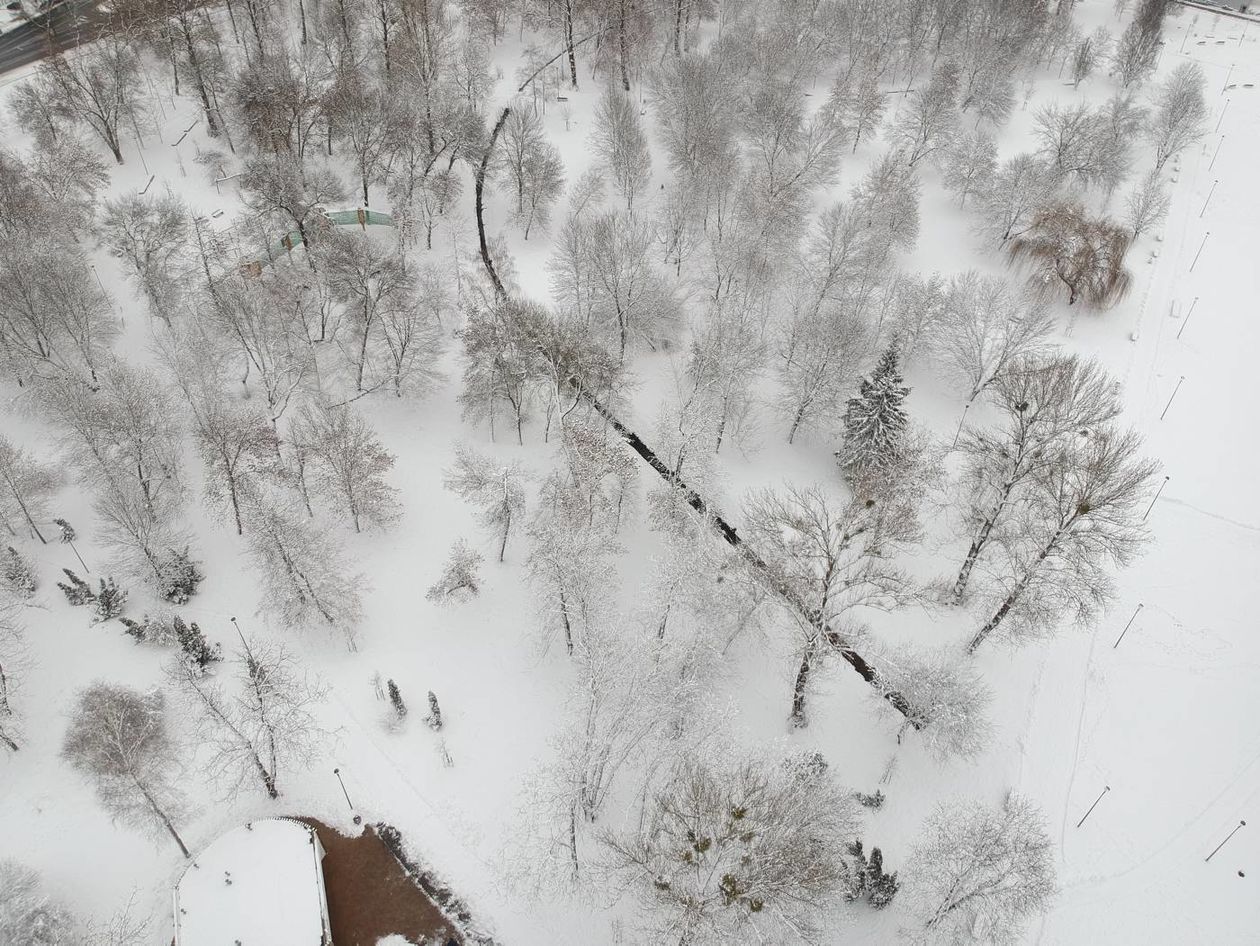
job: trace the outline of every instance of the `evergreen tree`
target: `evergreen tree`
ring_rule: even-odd
[[[37,579],[29,564],[14,547],[10,546],[0,556],[0,583],[14,596],[25,599],[33,595],[37,587]]]
[[[221,646],[217,644],[211,646],[198,626],[195,622],[186,623],[176,615],[173,619],[173,631],[188,665],[202,674],[206,673],[212,664],[221,660]]]
[[[70,583],[58,582],[57,586],[61,589],[72,606],[81,606],[94,602],[96,597],[89,584],[70,570],[62,568]]]
[[[848,475],[857,482],[868,482],[880,479],[896,466],[903,437],[908,424],[908,417],[901,404],[911,389],[904,386],[899,367],[899,354],[895,345],[884,352],[871,375],[861,381],[858,394],[848,401],[844,421],[844,445],[835,454]]]
[[[443,725],[442,714],[437,698],[433,691],[428,691],[428,700],[430,712],[425,721],[433,731],[440,731]]]
[[[200,570],[197,563],[191,559],[187,546],[182,551],[172,550],[160,566],[160,593],[162,598],[175,604],[185,604],[195,592],[204,575]]]
[[[407,707],[401,695],[399,688],[393,679],[389,679],[387,683],[387,687],[389,699],[399,719],[405,718],[407,714]]]
[[[885,873],[883,869],[882,850],[875,846],[870,855],[865,882],[868,902],[876,909],[881,909],[889,903],[899,888],[895,871],[891,874]]]
[[[127,597],[127,591],[118,587],[112,578],[101,578],[99,582],[99,590],[94,597],[95,609],[94,623],[100,623],[118,617],[121,613]]]

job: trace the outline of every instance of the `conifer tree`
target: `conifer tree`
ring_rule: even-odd
[[[405,718],[407,714],[407,708],[402,696],[399,688],[393,679],[389,679],[387,683],[387,687],[389,699],[399,719]]]
[[[69,569],[62,568],[70,583],[58,582],[57,586],[61,589],[72,606],[81,606],[95,601],[95,594],[92,590],[90,585]]]
[[[120,615],[128,595],[127,591],[118,587],[112,578],[100,578],[99,583],[99,590],[94,597],[94,608],[95,612],[92,623],[98,623],[110,620]]]
[[[0,583],[14,596],[25,599],[34,594],[38,584],[36,576],[30,565],[14,547],[10,546],[0,554]]]
[[[861,382],[858,394],[848,401],[844,422],[844,443],[836,455],[846,473],[856,482],[867,482],[880,478],[896,465],[902,440],[908,424],[908,417],[901,404],[911,389],[904,386],[899,366],[899,354],[895,345],[885,351],[871,375]]]
[[[428,700],[430,712],[425,721],[435,732],[441,730],[443,725],[442,713],[436,696],[433,691],[428,691]]]

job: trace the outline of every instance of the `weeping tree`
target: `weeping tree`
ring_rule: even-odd
[[[1067,200],[1051,203],[1036,213],[1028,230],[1011,241],[1008,250],[1009,259],[1030,269],[1030,283],[1034,289],[1050,293],[1056,280],[1067,290],[1069,306],[1080,300],[1095,308],[1110,308],[1127,294],[1132,280],[1123,263],[1133,236],[1128,229],[1109,220],[1091,216],[1080,202]]]

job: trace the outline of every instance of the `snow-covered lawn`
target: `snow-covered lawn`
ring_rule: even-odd
[[[991,744],[975,759],[941,764],[910,736],[898,742],[899,717],[839,660],[815,674],[808,729],[787,727],[795,653],[786,620],[736,637],[708,678],[705,701],[732,746],[819,750],[845,785],[888,798],[867,816],[863,835],[895,870],[906,864],[919,829],[939,800],[960,797],[997,804],[1012,790],[1038,802],[1047,816],[1061,892],[1026,935],[1030,944],[1244,944],[1260,938],[1260,829],[1260,692],[1257,688],[1260,533],[1257,360],[1260,355],[1260,31],[1234,19],[1184,9],[1168,18],[1159,76],[1191,60],[1207,74],[1210,132],[1172,163],[1169,218],[1129,251],[1133,288],[1116,308],[1100,313],[1056,303],[1056,344],[1100,362],[1122,387],[1125,414],[1169,479],[1147,520],[1155,539],[1119,579],[1114,604],[1103,620],[1018,649],[988,646],[973,661],[993,693]],[[329,739],[283,776],[278,802],[206,779],[191,748],[181,784],[189,796],[185,838],[196,851],[243,821],[287,814],[313,816],[350,833],[352,814],[394,824],[500,942],[512,946],[622,943],[639,908],[631,897],[564,896],[544,885],[531,820],[547,790],[540,775],[554,759],[575,673],[560,641],[542,642],[525,566],[526,538],[513,536],[504,562],[471,508],[442,487],[458,444],[470,444],[505,463],[518,459],[539,481],[557,460],[539,419],[526,424],[523,445],[461,420],[461,348],[447,325],[442,382],[415,401],[381,394],[355,402],[396,460],[389,480],[400,490],[401,519],[387,532],[339,532],[365,590],[359,649],[319,631],[298,637],[258,616],[260,591],[240,536],[193,501],[187,514],[207,578],[182,613],[228,652],[238,644],[232,618],[261,640],[287,640],[328,689],[317,716]],[[156,917],[153,942],[170,942],[170,891],[186,866],[173,847],[110,820],[90,787],[57,755],[75,692],[99,679],[143,689],[163,684],[168,651],[131,641],[117,622],[93,625],[55,589],[62,567],[83,572],[69,545],[21,546],[38,563],[41,586],[25,617],[29,655],[20,693],[26,741],[19,753],[0,755],[0,856],[23,861],[82,916],[106,917],[130,896]],[[194,157],[212,144],[201,126],[172,146],[199,113],[195,100],[159,94],[161,136],[124,137],[125,165],[111,171],[111,194],[168,186],[220,229],[241,209],[233,184],[213,186]],[[788,482],[838,484],[832,435],[802,436],[789,448],[781,418],[759,406],[749,436],[719,454],[711,489],[737,526],[746,490]],[[924,165],[920,240],[898,265],[908,272],[1007,272],[999,257],[973,235],[974,218]],[[686,362],[685,347],[634,351],[627,423],[652,444]],[[877,618],[876,638],[959,650],[985,615],[965,609],[910,607]],[[599,88],[586,69],[581,90],[548,105],[544,123],[573,183],[593,161],[587,141]],[[998,139],[1002,158],[1029,147],[1035,109],[1052,101],[1105,101],[1117,85],[1097,74],[1078,88],[1043,69]],[[620,539],[626,550],[608,584],[628,612],[639,606],[662,546],[639,495]],[[547,266],[560,221],[526,241],[508,221],[508,197],[494,193],[486,207],[491,234],[506,234],[522,293],[540,301],[551,295]],[[946,446],[954,438],[967,398],[929,363],[910,368],[908,412]],[[125,324],[117,348],[137,364],[155,363],[150,340],[163,329],[103,249],[94,266]],[[461,537],[485,555],[482,593],[467,603],[441,607],[423,596]],[[910,563],[919,578],[952,578],[967,547],[943,512]],[[465,271],[476,266],[471,183],[434,232],[434,256],[448,264],[457,245]],[[69,484],[55,505],[82,533],[76,547],[97,580],[107,557],[93,538],[91,496]],[[897,901],[884,913],[857,908],[832,942],[887,944],[905,920]],[[52,457],[56,438],[36,415],[7,408],[4,435]],[[818,208],[848,192],[887,145],[882,135],[859,146]],[[509,100],[522,48],[512,29],[493,55],[502,72],[485,114]],[[1082,0],[1076,13],[1083,30],[1120,28],[1109,0]],[[252,870],[269,872],[286,902],[285,866],[257,860],[232,870],[235,892]],[[395,680],[412,711],[400,724],[373,681]],[[421,719],[428,690],[440,698],[444,725],[436,734]],[[616,794],[605,819],[614,826],[635,801],[635,784]],[[190,441],[183,459],[193,496],[200,494],[201,461]],[[1204,858],[1243,818],[1249,822],[1209,864]],[[667,177],[658,142],[649,196]],[[135,587],[127,614],[155,607]],[[653,472],[640,466],[639,493],[659,485]],[[967,420],[985,418],[979,401]]]

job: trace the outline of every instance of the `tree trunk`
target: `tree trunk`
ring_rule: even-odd
[[[738,551],[762,576],[770,573],[769,567],[756,551],[745,544],[734,528],[695,491],[673,473],[665,463],[632,431],[588,391],[578,390],[578,397],[586,401],[664,481],[680,491],[687,502],[705,522],[709,523],[730,546]],[[821,624],[826,640],[853,669],[917,729],[922,729],[927,722],[900,692],[888,688],[873,666],[847,644],[841,635],[831,630],[819,615],[789,590],[776,583],[774,590],[799,614],[812,624]]]
[[[239,498],[236,483],[235,476],[229,473],[227,478],[229,487],[229,492],[233,510],[236,527],[239,535],[243,535],[243,527],[239,503]]]
[[[572,0],[563,0],[564,8],[564,25],[565,43],[569,64],[572,89],[578,89],[578,79],[574,46],[573,31],[573,21],[574,17]]]
[[[151,809],[159,819],[178,846],[185,858],[191,858],[190,852],[165,812],[161,809],[148,791],[138,779],[134,779],[136,785]]]
[[[791,426],[787,440],[788,444],[792,444],[799,427],[803,420],[807,409],[807,403],[802,403],[795,415],[793,422]]]
[[[12,493],[15,499],[18,503],[30,527],[36,536],[38,537],[42,544],[47,544],[47,541],[40,531],[32,517],[22,497],[17,493],[16,489],[12,489]]]
[[[1066,530],[1066,527],[1061,527],[1029,566],[988,622],[978,630],[969,643],[967,648],[968,654],[973,654],[980,645],[1002,622],[1020,598],[1030,582],[1036,570],[1057,547],[1059,540]]]
[[[790,717],[793,728],[804,728],[807,724],[805,708],[807,688],[817,646],[812,640],[807,646],[795,679],[793,690],[792,707]]]
[[[495,269],[489,252],[484,223],[484,206],[483,197],[485,178],[489,161],[496,141],[510,112],[510,107],[505,107],[494,127],[475,178],[475,212],[479,238],[480,252],[484,266],[499,298],[505,298],[507,293]]]
[[[628,93],[630,89],[627,64],[628,56],[628,48],[626,34],[626,0],[620,0],[618,7],[618,40],[619,46],[618,57],[620,76],[624,92]]]

